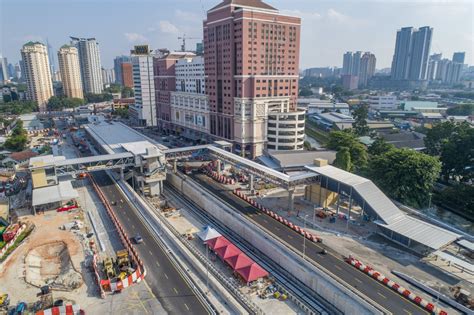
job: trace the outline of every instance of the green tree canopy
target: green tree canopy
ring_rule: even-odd
[[[114,84],[110,84],[110,86],[105,89],[104,90],[105,93],[121,93],[122,89],[122,86],[119,84],[112,83]]]
[[[128,108],[117,108],[114,112],[114,114],[120,116],[120,117],[125,119],[129,118],[129,115]]]
[[[12,131],[12,133],[10,137],[5,141],[4,147],[9,150],[16,151],[21,151],[25,149],[28,140],[27,138],[27,134],[26,130],[23,129],[23,123],[22,121],[18,121],[15,127]]]
[[[353,126],[354,132],[359,136],[364,136],[368,134],[369,132],[369,128],[367,123],[368,113],[368,107],[365,105],[360,105],[354,110],[353,114],[355,121],[352,126]]]
[[[431,155],[436,155],[434,156],[440,155],[443,143],[447,141],[451,134],[455,131],[456,127],[456,123],[451,121],[447,121],[436,125],[431,129],[427,131],[424,141],[426,148],[426,152]]]
[[[47,107],[49,111],[60,111],[66,108],[75,108],[84,104],[85,103],[83,99],[75,98],[71,98],[52,96],[49,100],[47,104]]]
[[[89,93],[85,95],[85,97],[88,103],[98,103],[112,100],[113,98],[112,94],[107,93],[97,94],[95,94]]]
[[[455,130],[446,141],[443,142],[441,149],[440,159],[442,163],[442,174],[446,177],[455,177],[462,182],[466,182],[474,178],[474,129],[470,127],[466,122],[462,124],[458,124]]]
[[[299,92],[299,96],[304,97],[312,96],[313,94],[312,90],[310,88],[304,87],[302,88],[301,88]]]
[[[356,135],[349,131],[332,131],[329,135],[329,140],[326,146],[329,150],[330,149],[338,151],[343,148],[348,148],[350,153],[351,158],[351,162],[353,165],[353,169],[358,170],[363,169],[367,164],[368,156],[367,151],[364,145],[360,143]]]
[[[129,98],[134,97],[134,90],[132,88],[128,87],[123,87],[121,91],[121,97],[124,98]]]
[[[346,171],[352,171],[353,167],[353,165],[351,161],[351,156],[349,150],[349,148],[345,147],[341,147],[338,152],[337,152],[335,161],[334,161],[333,165]]]
[[[391,144],[387,143],[383,138],[379,137],[377,137],[373,143],[369,146],[368,151],[369,155],[372,156],[377,156],[384,153],[389,151],[395,148],[396,147]]]
[[[4,104],[0,104],[0,113],[15,115],[18,115],[30,113],[36,111],[38,111],[38,107],[36,102],[32,101],[12,101]]]
[[[370,178],[389,196],[405,204],[417,207],[422,207],[428,205],[429,195],[435,182],[439,176],[441,168],[441,164],[437,158],[409,149],[393,149],[370,159],[367,171]]]
[[[462,104],[455,107],[450,108],[447,110],[447,114],[449,115],[453,115],[464,116],[474,115],[474,103],[470,104]]]

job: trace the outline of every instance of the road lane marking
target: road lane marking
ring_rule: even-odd
[[[361,283],[363,282],[359,279],[355,277],[354,279],[358,282]]]
[[[275,227],[275,229],[279,231],[281,229],[279,227]]]
[[[407,314],[411,315],[412,313],[405,309],[403,309]]]
[[[135,230],[135,227],[132,223],[132,229]]]
[[[129,217],[127,217],[127,220],[130,221]]]
[[[153,255],[153,253],[149,250],[150,255],[154,256]]]
[[[178,293],[178,292],[176,288],[173,288],[173,290],[174,290],[177,295]]]
[[[288,238],[293,239],[293,236],[292,236],[288,234],[288,236],[287,234]]]
[[[186,303],[184,303],[185,306],[188,311],[191,309],[188,307]]]
[[[160,267],[160,265],[158,261],[155,262],[158,267]]]
[[[384,295],[379,292],[377,292],[378,295],[385,299],[386,299],[386,296]]]
[[[341,271],[342,271],[342,268],[340,266],[336,265],[334,265],[335,268]]]
[[[169,279],[166,273],[164,273],[164,276],[167,278],[165,279]]]

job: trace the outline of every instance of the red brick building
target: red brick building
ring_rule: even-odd
[[[120,65],[121,68],[122,78],[121,77],[124,86],[127,87],[132,88],[134,87],[133,78],[132,64],[129,62],[125,62]]]
[[[298,90],[300,38],[301,18],[281,15],[277,9],[259,0],[225,0],[207,12],[207,18],[204,22],[204,47],[206,82],[206,92],[209,98],[210,122],[210,134],[216,137],[233,141],[237,152],[252,157],[260,155],[265,148],[268,132],[268,114],[273,112],[278,113],[296,110]]]

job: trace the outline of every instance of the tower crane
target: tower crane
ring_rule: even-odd
[[[186,37],[186,33],[185,35],[184,33],[182,37],[178,37],[178,40],[182,40],[181,49],[182,52],[185,52],[186,50],[186,40],[191,39],[199,39],[201,38],[190,37]]]

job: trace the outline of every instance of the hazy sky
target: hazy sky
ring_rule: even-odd
[[[114,55],[127,54],[134,44],[147,43],[153,48],[179,49],[180,44],[177,37],[184,33],[189,37],[202,38],[202,21],[205,16],[205,11],[222,0],[12,0],[0,0],[0,28],[1,38],[0,53],[15,63],[20,57],[20,47],[29,40],[44,41],[48,38],[55,52],[62,45],[69,42],[69,36],[86,37],[96,37],[100,43],[102,65],[107,68],[112,67]],[[267,0],[266,2],[278,8],[284,13],[302,17],[301,68],[317,66],[342,66],[342,53],[348,50],[372,51],[377,56],[377,68],[390,67],[395,43],[396,30],[405,26],[418,27],[428,25],[434,28],[433,40],[431,52],[442,52],[444,57],[451,58],[454,51],[466,51],[466,63],[474,65],[474,0],[413,0],[409,1],[387,0],[360,1],[356,0]],[[188,40],[188,48],[194,47],[197,40]]]

